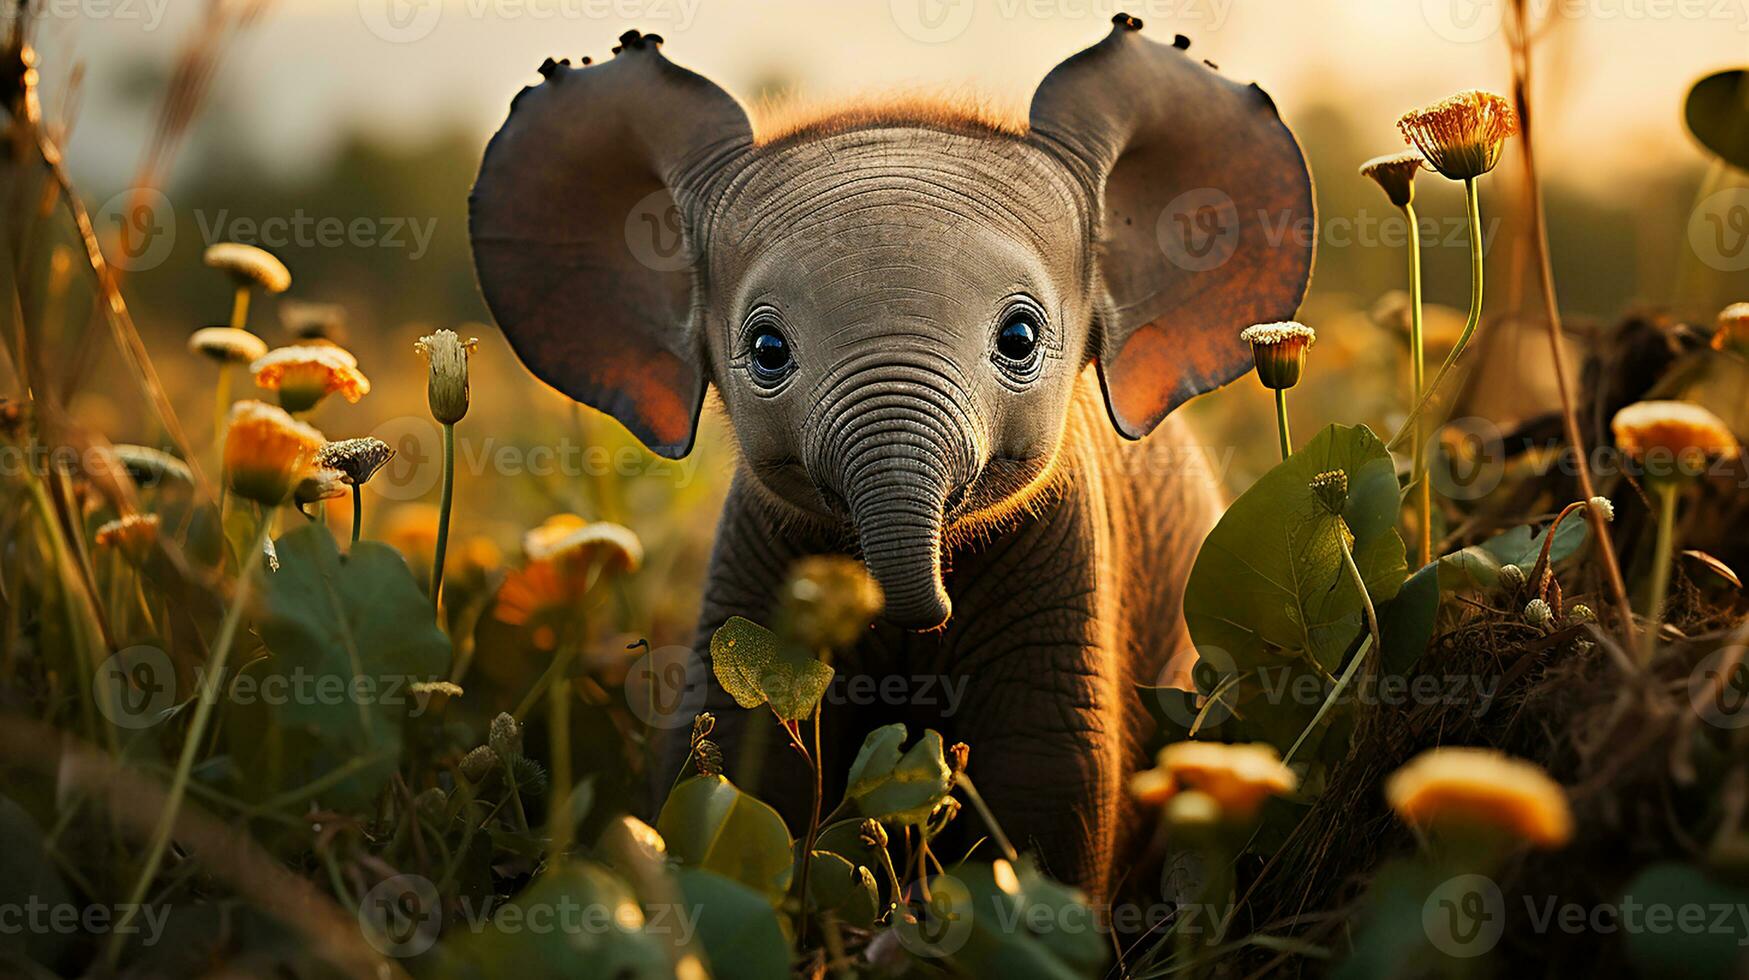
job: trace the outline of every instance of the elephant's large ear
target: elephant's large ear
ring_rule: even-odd
[[[713,176],[753,141],[747,116],[733,98],[705,78],[672,64],[657,50],[661,38],[629,32],[611,61],[595,66],[542,65],[543,82],[525,89],[513,100],[509,117],[487,148],[470,201],[470,230],[477,273],[486,302],[518,355],[537,376],[572,397],[614,416],[652,450],[675,459],[690,450],[707,381],[699,317],[699,224]]]
[[[1251,358],[1237,334],[1251,323],[1291,319],[1303,295],[1310,273],[1315,224],[1310,178],[1298,145],[1262,89],[1229,81],[1185,53],[1186,41],[1168,47],[1141,37],[1139,21],[1119,14],[1110,36],[1059,65],[1042,81],[1029,109],[1032,140],[1063,157],[1086,183],[1094,198],[1097,272],[1107,301],[1100,315],[1097,357],[1108,406],[1118,430],[1131,439],[1147,435],[1177,404],[1240,377]]]

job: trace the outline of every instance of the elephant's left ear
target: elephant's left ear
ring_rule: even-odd
[[[1251,323],[1292,319],[1311,273],[1315,220],[1310,176],[1298,145],[1262,89],[1230,81],[1184,52],[1188,42],[1165,46],[1141,37],[1139,21],[1120,13],[1106,39],[1060,64],[1040,84],[1030,108],[1031,139],[1063,160],[1086,185],[1094,201],[1096,261],[1105,299],[1096,354],[1112,420],[1125,437],[1142,438],[1183,401],[1239,378],[1250,364],[1249,348],[1237,336]]]

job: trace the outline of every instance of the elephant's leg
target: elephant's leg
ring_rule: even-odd
[[[722,748],[725,774],[742,789],[752,792],[779,810],[794,832],[804,824],[813,787],[811,774],[768,708],[741,709],[716,680],[710,664],[710,639],[715,630],[734,615],[762,624],[770,623],[778,589],[796,559],[821,550],[806,547],[774,531],[760,509],[747,499],[749,491],[737,485],[731,489],[719,526],[690,661],[684,673],[684,691],[662,691],[665,700],[683,707],[663,719],[666,726],[655,734],[655,769],[648,775],[652,813],[658,812],[670,787],[685,764],[693,715],[709,710],[716,720],[711,739]],[[831,712],[822,716],[827,725],[833,721]]]
[[[1019,646],[971,674],[964,706],[953,733],[972,747],[967,772],[1017,850],[1035,853],[1053,878],[1084,888],[1095,898],[1105,895],[1115,854],[1120,818],[1125,738],[1121,728],[1125,715],[1117,699],[1115,675],[1104,652],[1087,647]],[[961,818],[975,824],[979,817],[967,810]],[[984,828],[968,826],[967,832],[981,833]]]

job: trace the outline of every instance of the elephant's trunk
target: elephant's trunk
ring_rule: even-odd
[[[933,356],[921,354],[899,355],[906,363],[894,364],[890,352],[877,369],[840,375],[836,388],[844,397],[829,400],[815,455],[824,484],[836,490],[847,506],[865,564],[885,594],[884,620],[906,629],[929,630],[945,624],[952,608],[942,577],[944,512],[978,471],[980,432],[955,368]]]

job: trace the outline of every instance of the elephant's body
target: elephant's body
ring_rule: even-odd
[[[1133,687],[1168,679],[1190,647],[1181,612],[1181,590],[1196,550],[1221,508],[1205,451],[1178,419],[1169,419],[1141,443],[1122,440],[1112,429],[1090,372],[1074,398],[1061,454],[1030,513],[983,540],[965,543],[949,552],[946,583],[955,613],[944,629],[921,634],[879,624],[863,643],[836,662],[838,676],[822,720],[829,799],[836,799],[862,736],[878,725],[904,721],[916,732],[927,726],[972,747],[968,771],[1017,847],[1039,854],[1051,874],[1103,896],[1134,837],[1134,812],[1123,786],[1144,758],[1140,747],[1152,725]],[[742,476],[725,505],[704,599],[696,650],[708,663],[710,634],[732,615],[768,623],[778,584],[795,558],[843,549],[843,535],[800,525],[753,490]],[[760,791],[796,826],[804,824],[809,796],[805,767],[781,737],[772,737],[759,764]],[[745,722],[771,726],[769,712],[740,710],[705,672],[699,674],[731,767],[741,760]],[[685,758],[686,738],[682,729],[668,741],[657,776],[664,786]],[[985,833],[975,813],[962,814],[960,837]]]

